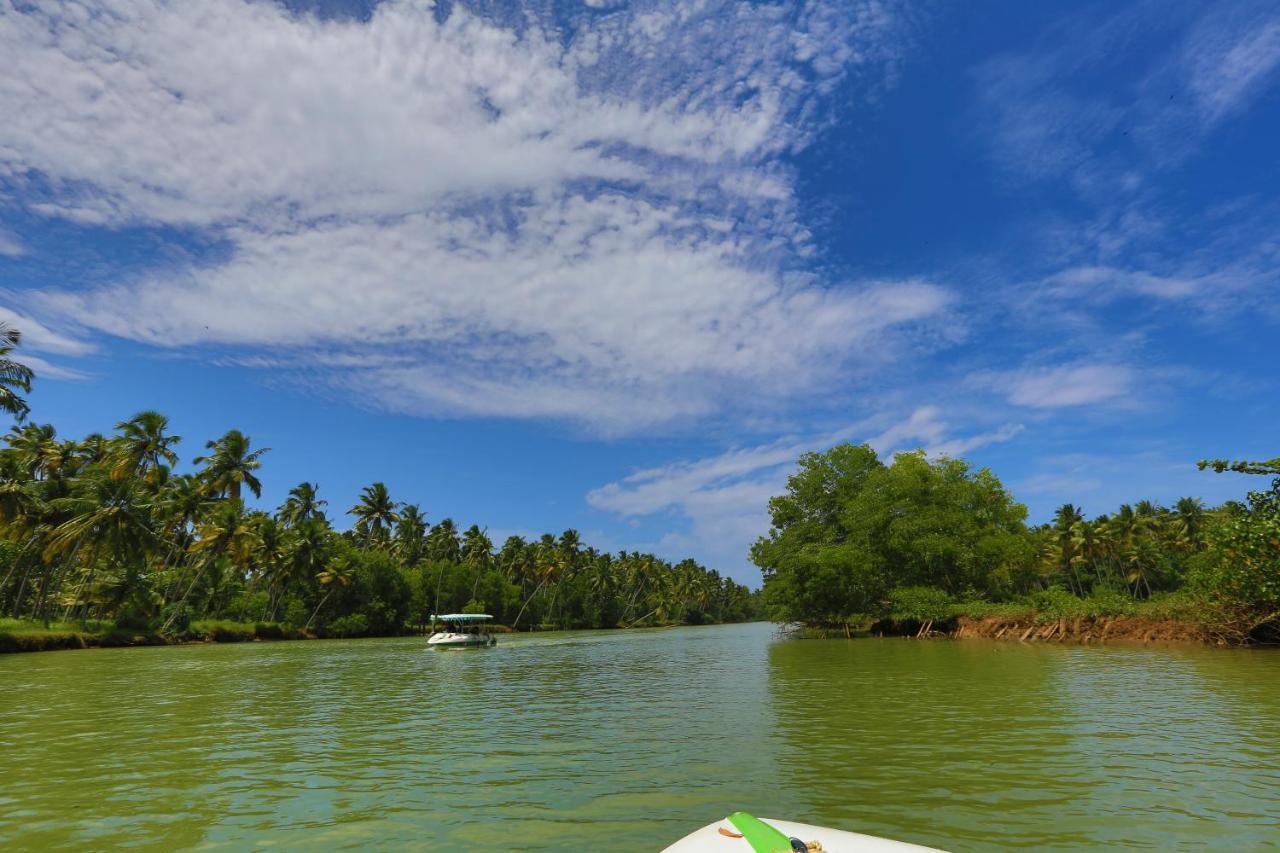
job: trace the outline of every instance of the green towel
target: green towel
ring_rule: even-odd
[[[728,817],[729,822],[739,831],[755,853],[790,853],[792,846],[788,836],[757,818],[745,812],[736,812]]]

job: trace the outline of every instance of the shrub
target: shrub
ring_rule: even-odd
[[[938,588],[926,586],[913,586],[893,589],[890,594],[890,617],[896,621],[910,621],[923,623],[933,621],[944,621],[956,615],[956,604],[948,593]]]
[[[284,639],[284,632],[279,624],[271,623],[257,622],[254,626],[254,634],[260,639]]]
[[[250,623],[239,623],[226,620],[205,620],[191,623],[191,632],[198,636],[214,642],[245,642],[253,640],[255,636],[254,625]]]
[[[368,620],[364,614],[357,613],[337,618],[328,624],[326,628],[326,633],[339,637],[354,637],[364,635],[368,630]]]

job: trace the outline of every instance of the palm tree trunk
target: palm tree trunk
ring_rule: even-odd
[[[30,572],[34,564],[34,562],[28,562],[24,570],[15,599],[13,611],[13,617],[18,619],[21,602]],[[17,566],[23,559],[27,551],[37,540],[38,536],[34,534],[24,546],[15,558],[13,567],[10,572],[16,571]],[[6,576],[6,585],[9,579]]]
[[[91,555],[90,566],[85,577],[77,589],[73,600],[67,604],[63,614],[63,622],[69,618],[72,609],[79,600],[84,589],[91,581],[96,571],[96,552]],[[81,621],[83,621],[84,615],[87,608],[83,606],[81,608]]]
[[[516,617],[511,626],[513,630],[515,629],[528,604],[532,599],[542,588],[546,581],[544,579],[525,600]]]
[[[40,617],[47,627],[49,620],[49,612],[47,596],[51,586],[60,587],[64,576],[68,568],[74,563],[83,542],[81,538],[72,550],[67,559],[59,569],[57,573],[57,579],[52,585],[49,583],[55,573],[51,570],[46,574],[37,598],[37,607]]]
[[[317,606],[303,629],[305,631],[310,629],[311,625],[319,611],[327,601],[333,591],[332,586],[326,593]]]
[[[181,599],[176,605],[168,618],[159,630],[159,633],[163,633],[170,627],[177,617],[184,609],[187,601],[198,581],[201,579],[207,560],[203,560],[198,564],[195,574],[183,595]],[[216,554],[210,559],[216,559]]]

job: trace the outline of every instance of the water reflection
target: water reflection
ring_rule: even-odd
[[[793,799],[804,802],[815,821],[961,850],[1035,848],[1160,847],[1225,845],[1224,849],[1251,849],[1280,839],[1279,733],[1267,708],[1280,707],[1280,657],[1267,653],[1188,649],[1108,649],[990,643],[866,640],[786,643],[769,648],[774,732],[791,747],[782,753]],[[810,697],[813,708],[797,709],[797,698]],[[1232,723],[1253,717],[1252,729]]]
[[[767,625],[632,632],[594,632],[507,638],[494,650],[435,653],[415,639],[106,650],[0,657],[0,847],[321,847],[498,850],[512,849],[651,850],[735,808],[826,823],[966,850],[1022,846],[1161,845],[1215,841],[1238,850],[1261,845],[1276,828],[1280,792],[1280,655],[1199,650],[1105,650],[972,642],[846,641],[774,643]]]

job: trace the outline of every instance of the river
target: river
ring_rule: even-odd
[[[95,650],[0,656],[0,848],[403,848],[433,850],[656,850],[695,827],[740,809],[964,851],[1017,848],[1056,849],[1115,847],[1258,849],[1280,841],[1280,652],[1186,648],[1107,648],[933,640],[775,641],[769,625],[505,636],[493,650],[430,652],[418,638]]]

